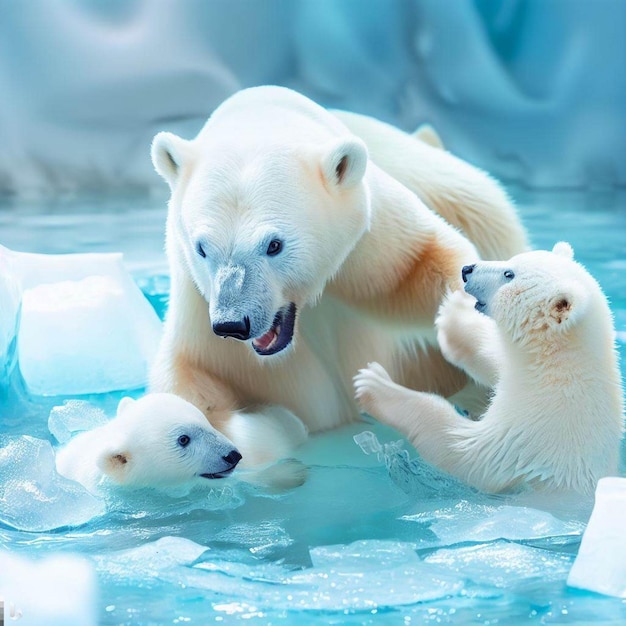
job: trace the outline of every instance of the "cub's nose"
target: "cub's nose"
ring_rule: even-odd
[[[246,316],[241,320],[235,321],[217,322],[212,325],[213,331],[216,335],[224,337],[230,337],[241,340],[247,340],[250,336],[250,321],[248,316]]]
[[[222,457],[224,461],[230,465],[230,469],[232,469],[238,464],[242,457],[238,450],[233,449],[228,455]]]
[[[462,270],[462,278],[464,283],[468,282],[467,281],[467,276],[472,273],[475,267],[475,264],[471,264],[473,265],[468,265],[463,267]]]

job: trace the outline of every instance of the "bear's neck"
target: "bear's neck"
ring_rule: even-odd
[[[329,285],[328,291],[350,305],[397,322],[405,322],[411,325],[432,325],[441,298],[447,289],[460,287],[460,270],[464,264],[475,261],[478,256],[473,246],[461,234],[423,204],[418,197],[371,162],[365,179],[370,191],[371,211],[371,226],[349,255],[338,274]],[[415,319],[418,311],[424,319]]]

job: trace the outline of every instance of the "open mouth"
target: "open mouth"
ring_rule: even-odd
[[[231,474],[235,468],[233,465],[233,467],[218,473],[208,473],[200,474],[200,478],[201,477],[209,479],[216,479],[223,478]]]
[[[475,309],[480,312],[484,312],[487,306],[486,303],[481,302],[478,299],[475,305]]]
[[[296,312],[296,305],[292,302],[279,310],[276,314],[271,329],[260,337],[252,339],[252,345],[257,354],[264,356],[276,354],[286,348],[292,341],[295,326]]]

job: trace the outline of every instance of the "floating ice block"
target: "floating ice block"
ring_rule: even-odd
[[[8,250],[0,246],[0,386],[7,380],[15,362],[15,352],[17,331],[19,326],[19,321],[21,290],[13,265],[13,260]]]
[[[597,487],[595,505],[582,540],[578,555],[568,577],[567,585],[611,596],[626,598],[626,478],[608,477],[600,480]]]
[[[82,558],[67,554],[61,554],[35,560],[29,560],[8,552],[0,552],[0,588],[4,605],[4,614],[7,624],[14,623],[25,626],[95,626],[97,622],[97,583],[94,569],[90,562]]]
[[[121,254],[42,255],[11,252],[12,258],[23,288],[21,321],[18,336],[19,367],[27,389],[32,395],[62,395],[96,393],[140,387],[146,385],[148,368],[155,354],[160,338],[161,324],[154,310],[124,268]]]
[[[109,421],[104,411],[88,402],[79,400],[68,400],[61,406],[57,406],[53,407],[49,415],[48,422],[48,428],[50,432],[60,444],[64,444],[68,442],[74,433],[90,430],[96,428],[105,424]]]

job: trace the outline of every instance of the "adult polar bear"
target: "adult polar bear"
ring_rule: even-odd
[[[312,433],[358,419],[359,412],[352,395],[352,376],[372,359],[381,363],[404,385],[449,396],[466,385],[465,375],[445,362],[438,352],[433,323],[440,301],[448,289],[458,288],[461,266],[477,260],[477,251],[485,258],[508,258],[526,247],[525,233],[504,192],[489,177],[451,155],[375,120],[347,113],[332,114],[298,93],[280,87],[258,87],[239,92],[219,106],[197,137],[189,142],[169,133],[159,133],[152,144],[153,165],[171,187],[166,242],[171,274],[171,294],[164,335],[151,380],[152,391],[174,392],[198,406],[216,427],[239,446],[246,424],[232,425],[231,411],[258,404],[283,405],[300,417]],[[258,448],[271,448],[271,441],[258,440]],[[429,209],[420,197],[448,221]]]

